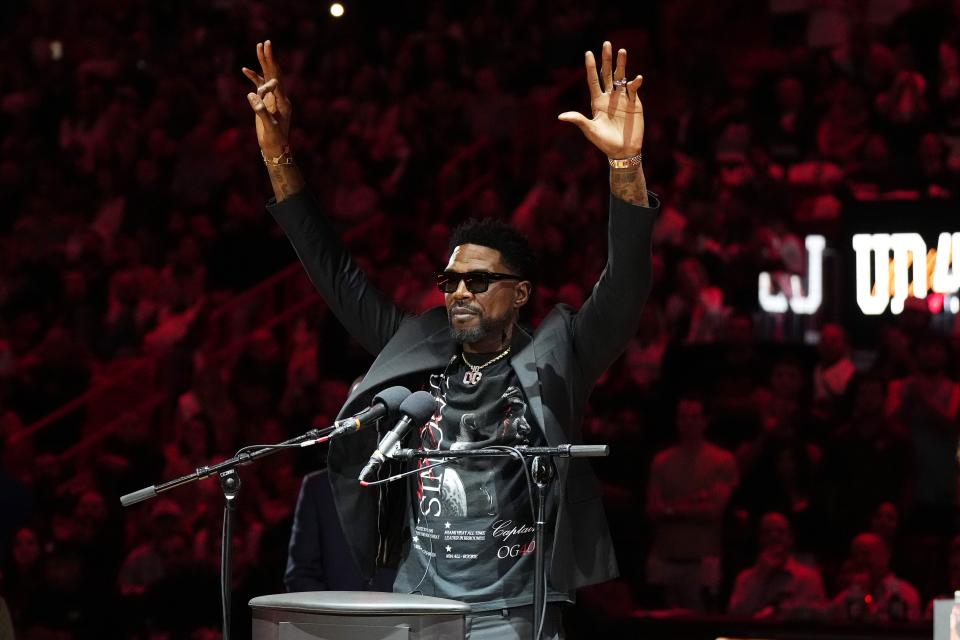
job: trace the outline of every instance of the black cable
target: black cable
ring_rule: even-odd
[[[505,450],[511,452],[522,465],[527,482],[526,486],[528,495],[528,500],[531,511],[532,522],[536,523],[536,512],[532,488],[534,484],[530,470],[527,464],[527,460],[516,447],[503,445],[492,445],[487,448],[499,450]]]
[[[545,620],[546,607],[548,606],[547,597],[549,591],[547,579],[545,575],[543,589],[544,593],[542,610],[539,618],[539,622],[535,627],[535,638],[539,640],[542,634]],[[533,615],[537,615],[535,611]]]
[[[424,467],[419,467],[403,473],[391,476],[387,478],[369,482],[362,486],[368,487],[395,481],[407,476],[426,470],[436,467],[448,464],[459,458],[448,458],[440,462]]]
[[[238,457],[248,451],[267,449],[296,448],[303,448],[303,443],[291,443],[289,444],[270,444],[266,445],[262,444],[256,445],[248,445],[241,448],[235,453],[234,457]]]
[[[414,588],[409,593],[411,594],[420,593],[420,595],[425,595],[419,589],[428,575],[431,563],[434,561],[436,555],[433,548],[433,542],[432,538],[429,538],[430,542],[430,554],[428,555],[425,570],[420,580]],[[436,588],[433,593],[436,594]]]
[[[549,592],[549,582],[548,575],[549,575],[547,563],[545,561],[544,566],[544,571],[548,574],[544,576],[543,595],[543,606],[539,616],[539,622],[535,624],[535,638],[539,640],[542,634],[545,620],[546,609],[548,605],[547,597]],[[554,532],[552,540],[554,543],[557,537],[559,526],[559,507],[556,519],[555,517]],[[549,459],[548,464],[553,465],[553,460]],[[544,495],[544,501],[548,497]],[[534,616],[537,616],[537,612],[534,612]],[[554,468],[553,473],[556,473]]]
[[[549,567],[545,564],[545,569],[547,572],[544,582],[544,608],[541,617],[540,624],[537,636],[538,640],[543,628],[545,617],[546,608],[548,604],[547,597],[549,590]],[[559,530],[560,510],[559,505],[556,519],[555,517],[554,532],[552,540],[555,544]]]

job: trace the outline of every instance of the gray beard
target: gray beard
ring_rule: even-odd
[[[513,318],[509,316],[497,319],[482,317],[477,325],[473,327],[465,329],[457,329],[450,325],[450,335],[453,340],[460,344],[469,344],[474,343],[491,338],[491,337],[504,335],[507,327],[513,322]]]

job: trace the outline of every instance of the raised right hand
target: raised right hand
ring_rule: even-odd
[[[255,113],[257,137],[261,150],[266,157],[271,158],[279,156],[288,149],[291,109],[291,105],[280,83],[280,68],[274,56],[271,40],[256,45],[257,56],[262,70],[262,75],[246,67],[241,68],[244,75],[253,82],[257,90],[246,95]]]

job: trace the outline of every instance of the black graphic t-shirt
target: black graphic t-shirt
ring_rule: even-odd
[[[424,468],[441,460],[435,459],[420,460],[421,473],[411,476],[410,546],[400,566],[394,590],[455,599],[471,603],[474,612],[529,604],[533,601],[535,532],[533,515],[522,463],[511,457],[461,459],[432,469]],[[480,370],[479,382],[458,356],[443,373],[430,376],[430,390],[437,399],[437,412],[419,432],[419,446],[425,450],[469,449],[493,445],[544,445],[543,435],[528,421],[526,401],[516,375],[506,358]],[[549,600],[567,600],[567,595],[550,593]],[[476,361],[484,362],[484,356],[477,354]],[[548,528],[547,539],[552,535],[552,528]]]

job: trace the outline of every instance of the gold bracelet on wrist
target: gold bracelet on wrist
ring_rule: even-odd
[[[611,168],[620,169],[633,168],[642,164],[642,153],[639,153],[634,156],[625,158],[617,159],[608,157],[608,163]]]
[[[270,158],[269,159],[261,149],[261,155],[266,166],[282,166],[295,164],[294,159],[290,150],[289,147],[284,147],[280,155]]]

